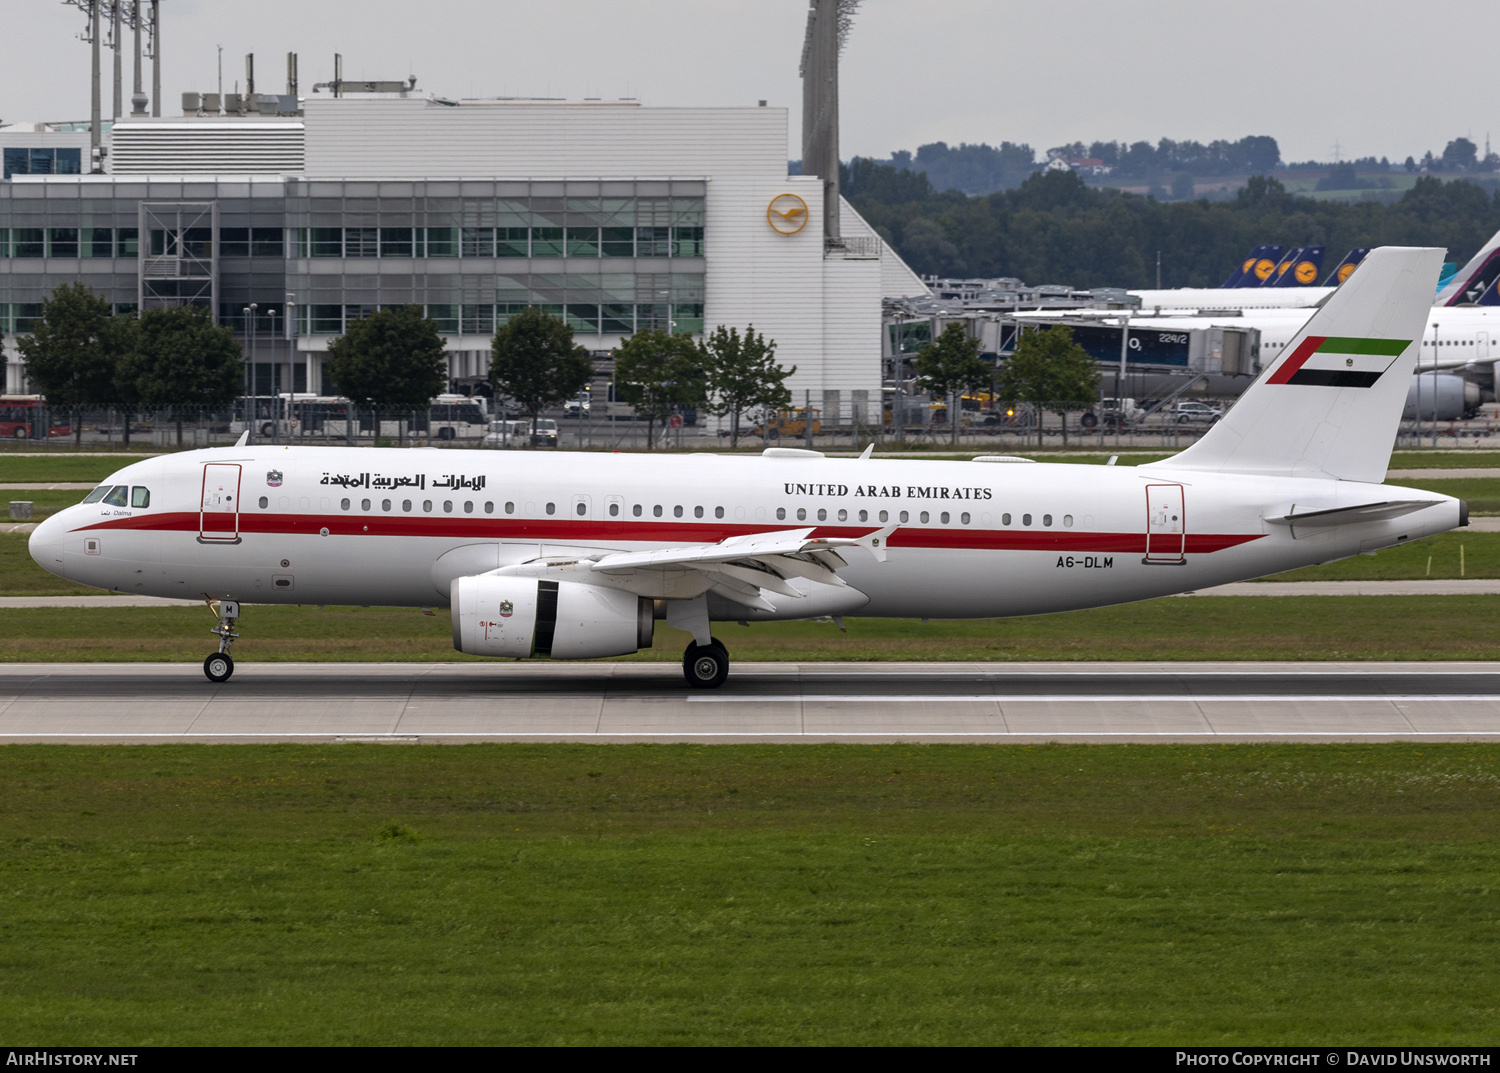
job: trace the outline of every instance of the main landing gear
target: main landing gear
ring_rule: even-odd
[[[209,606],[218,620],[218,625],[210,631],[220,638],[218,651],[208,656],[203,663],[204,672],[209,681],[219,683],[227,681],[233,673],[234,663],[229,651],[233,643],[239,636],[235,628],[240,609],[236,601],[223,600],[217,602],[210,600]]]
[[[720,687],[727,678],[729,667],[729,656],[726,648],[717,638],[711,638],[708,645],[689,644],[684,652],[683,666],[685,678],[691,687],[709,689]]]

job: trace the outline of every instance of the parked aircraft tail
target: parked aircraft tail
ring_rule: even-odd
[[[1384,478],[1431,302],[1431,294],[1446,251],[1434,248],[1386,247],[1372,251],[1346,285],[1333,292],[1270,366],[1200,441],[1161,465],[1166,468],[1381,482]]]
[[[1249,255],[1220,286],[1225,289],[1243,286],[1256,286],[1273,271],[1280,257],[1282,247],[1274,245],[1261,245],[1253,248]],[[1263,264],[1265,266],[1262,274],[1256,274]]]
[[[1350,250],[1345,256],[1330,272],[1323,280],[1321,285],[1335,287],[1340,285],[1347,279],[1370,252],[1370,248],[1362,247],[1357,247]]]
[[[1500,298],[1496,285],[1500,278],[1500,232],[1496,232],[1471,259],[1450,278],[1447,284],[1439,289],[1433,306],[1485,305],[1500,305]]]
[[[1284,258],[1273,276],[1264,286],[1285,287],[1310,287],[1316,285],[1326,250],[1325,246],[1308,246],[1295,249]]]

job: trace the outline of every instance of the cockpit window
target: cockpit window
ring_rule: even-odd
[[[134,486],[132,489],[131,504],[133,508],[148,508],[150,504],[150,494],[149,489],[143,486]]]
[[[112,487],[104,498],[103,502],[107,505],[119,507],[124,507],[128,506],[128,500],[129,486],[121,485]]]
[[[95,503],[99,501],[110,491],[112,486],[106,485],[102,485],[92,490],[82,502],[85,504]]]

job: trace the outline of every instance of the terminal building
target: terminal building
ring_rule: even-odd
[[[822,408],[826,423],[879,420],[884,300],[927,296],[930,291],[823,178],[787,175],[788,112],[773,107],[648,107],[634,101],[448,100],[400,92],[313,94],[247,115],[207,113],[198,94],[185,95],[184,116],[116,119],[101,174],[80,173],[78,133],[0,129],[7,173],[0,185],[0,331],[4,331],[5,391],[22,393],[29,385],[15,345],[54,288],[80,280],[122,312],[188,303],[206,307],[241,337],[256,394],[290,390],[329,393],[322,356],[351,320],[384,306],[420,305],[446,338],[451,378],[460,389],[486,380],[491,337],[508,316],[533,305],[567,319],[579,344],[600,353],[645,328],[702,334],[718,326],[753,327],[775,341],[796,399]]]

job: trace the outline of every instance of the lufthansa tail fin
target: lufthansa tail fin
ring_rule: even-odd
[[[1253,248],[1249,255],[1220,286],[1224,288],[1232,288],[1244,286],[1256,286],[1273,271],[1280,258],[1282,247],[1274,245],[1261,245]],[[1257,275],[1257,270],[1264,264],[1264,271]]]
[[[1316,285],[1326,251],[1325,246],[1308,246],[1300,248],[1284,259],[1283,264],[1278,267],[1275,277],[1266,285],[1282,288],[1310,287]]]
[[[1370,252],[1370,248],[1357,247],[1350,250],[1345,256],[1322,281],[1322,286],[1338,287],[1347,279]]]
[[[1433,306],[1492,305],[1500,304],[1496,294],[1496,284],[1500,279],[1500,232],[1496,232],[1479,251],[1438,290]]]
[[[1378,483],[1384,479],[1444,251],[1430,248],[1387,247],[1373,250],[1347,284],[1335,291],[1222,419],[1195,444],[1160,465],[1164,468],[1279,476],[1324,477]]]

